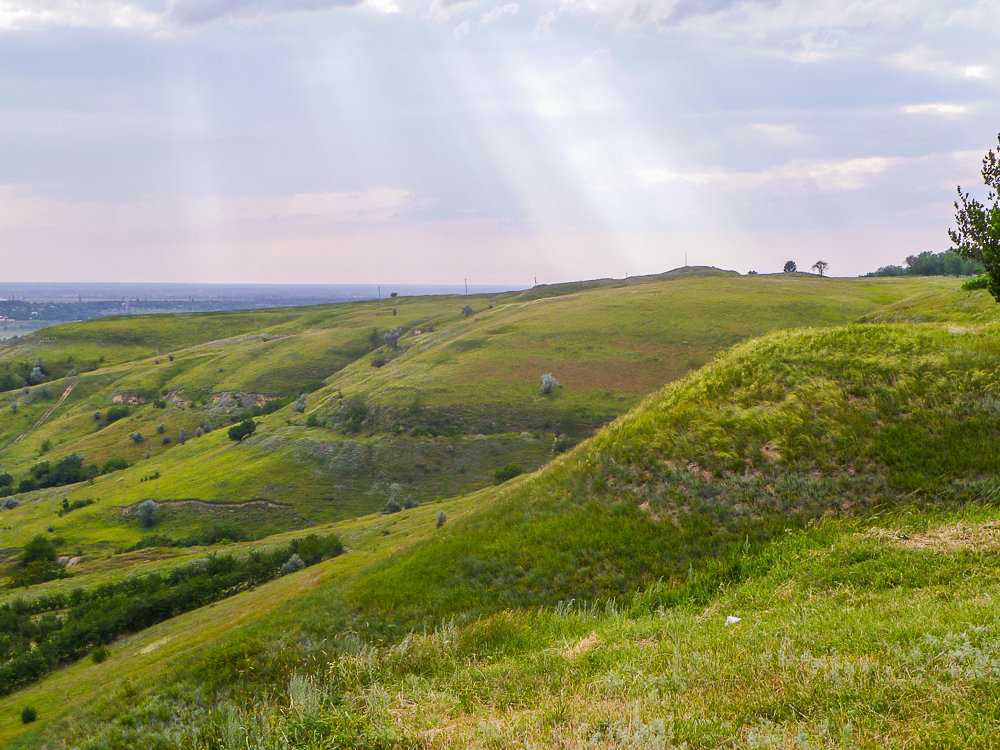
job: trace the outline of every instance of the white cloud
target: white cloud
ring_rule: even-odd
[[[516,15],[520,7],[517,3],[509,3],[501,6],[496,6],[482,16],[479,22],[480,26],[484,26],[493,23],[505,15]]]
[[[681,172],[660,168],[639,170],[635,175],[639,186],[650,187],[660,184],[681,182],[697,186],[708,186],[729,190],[752,190],[779,185],[783,191],[808,192],[849,192],[862,189],[870,183],[871,179],[883,173],[901,160],[887,157],[868,157],[842,160],[817,161],[795,160],[764,170],[754,172],[717,169],[701,171]]]
[[[990,65],[982,63],[970,64],[961,64],[946,60],[942,60],[938,54],[923,47],[918,47],[897,54],[891,57],[890,62],[896,67],[910,71],[927,73],[941,77],[973,79],[980,80],[989,78],[992,74],[992,69]]]
[[[969,114],[972,110],[972,106],[947,103],[926,103],[915,105],[906,105],[901,108],[902,112],[906,114],[911,114],[954,115]]]
[[[554,10],[545,13],[538,18],[533,33],[534,38],[542,39],[550,37],[552,33],[552,25],[558,17],[558,12]]]
[[[432,0],[430,7],[424,12],[423,17],[440,24],[447,23],[453,18],[477,6],[479,0]]]
[[[497,6],[482,14],[477,22],[467,19],[458,24],[454,30],[455,37],[460,39],[466,36],[470,33],[474,26],[483,27],[494,23],[505,15],[516,15],[520,7],[518,3],[509,3],[501,6]]]
[[[74,0],[0,0],[0,31],[10,31],[45,26],[62,26],[86,28],[154,29],[160,25],[160,16],[131,3],[118,0],[91,0],[85,3]]]

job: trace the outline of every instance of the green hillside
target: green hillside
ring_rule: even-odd
[[[0,467],[14,478],[13,490],[44,460],[53,465],[73,454],[102,469],[112,460],[132,465],[84,483],[14,495],[19,507],[3,512],[0,545],[12,551],[40,532],[56,535],[66,553],[84,557],[82,570],[104,556],[140,543],[145,535],[131,511],[147,497],[162,505],[158,535],[181,540],[207,527],[237,523],[249,537],[371,513],[386,505],[393,489],[416,502],[436,501],[490,485],[497,470],[510,464],[532,471],[637,403],[645,394],[697,367],[735,342],[780,328],[847,323],[886,304],[957,288],[955,280],[769,278],[741,277],[701,270],[616,282],[580,292],[576,284],[545,290],[544,296],[527,300],[524,293],[483,297],[421,297],[285,310],[88,321],[75,345],[64,327],[41,332],[51,344],[64,344],[78,362],[84,346],[109,352],[106,364],[94,370],[51,380],[3,394],[9,406],[0,410]],[[28,364],[41,351],[44,363],[65,361],[29,337],[8,348],[5,359]],[[142,339],[182,345],[131,360],[117,342]],[[256,413],[259,426],[255,436],[234,446],[224,434],[233,422]],[[562,385],[547,396],[541,392],[540,376],[550,372]],[[57,516],[64,499],[68,504],[94,502],[68,516]],[[399,350],[386,347],[384,333],[400,328]]]
[[[0,593],[0,606],[22,607],[40,628],[52,627],[102,586],[146,587],[232,554],[252,561],[314,533],[339,535],[345,554],[252,586],[110,641],[107,661],[80,659],[0,700],[0,742],[25,747],[324,747],[720,746],[894,746],[914,737],[925,747],[995,735],[991,674],[997,631],[988,605],[997,590],[994,525],[999,521],[996,443],[1000,435],[1000,323],[988,298],[960,291],[956,280],[739,277],[701,273],[494,297],[392,300],[396,311],[368,303],[300,311],[273,330],[177,348],[173,356],[116,363],[47,384],[75,386],[56,408],[14,391],[28,434],[0,456],[14,475],[39,460],[123,456],[135,465],[78,484],[14,494],[18,506],[2,512],[3,577],[18,576],[20,547],[39,532],[74,562],[70,577]],[[252,437],[233,444],[224,428],[245,414],[250,393],[278,397]],[[215,428],[180,445],[129,440],[137,429],[155,435],[158,422]],[[316,362],[302,412],[293,403],[305,389],[279,390],[298,362]],[[92,410],[131,393],[130,414],[95,428]],[[494,487],[492,473],[513,458],[533,472]],[[404,329],[397,352],[368,336],[395,321]],[[416,499],[417,507],[371,516],[391,497]],[[137,507],[149,497],[157,501],[156,524],[144,528]],[[552,372],[564,386],[546,397],[538,387],[538,372]],[[28,448],[43,432],[53,444],[44,455]],[[346,427],[343,419],[360,400],[367,413]],[[560,451],[630,408],[573,450]],[[39,722],[21,723],[23,706],[37,710]]]
[[[85,747],[257,747],[361,745],[395,747],[650,746],[714,747],[729,741],[767,746],[942,746],[971,738],[985,748],[996,734],[993,670],[1000,635],[990,602],[1000,591],[995,562],[999,458],[988,448],[1000,438],[999,325],[983,314],[975,327],[956,322],[904,323],[900,306],[891,322],[780,332],[735,346],[702,368],[645,399],[637,408],[537,473],[498,488],[386,516],[371,516],[335,524],[349,551],[342,556],[152,627],[117,643],[107,663],[79,662],[0,702],[1,731],[10,738],[22,731],[14,709],[28,703],[61,720],[23,736],[29,744],[47,731]],[[69,709],[95,698],[96,724]]]

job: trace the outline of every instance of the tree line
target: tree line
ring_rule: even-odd
[[[982,274],[985,270],[983,264],[974,259],[963,257],[953,250],[936,253],[929,251],[922,252],[917,255],[910,255],[905,260],[905,266],[891,265],[881,267],[876,271],[865,274],[866,277],[927,276],[972,276]]]
[[[313,534],[271,551],[256,550],[245,556],[215,555],[163,573],[152,573],[102,585],[88,591],[76,589],[68,593],[53,593],[32,601],[18,600],[0,606],[0,695],[6,695],[37,680],[52,669],[75,660],[123,635],[137,632],[160,622],[251,588],[269,580],[342,553],[344,548],[337,535],[320,536]],[[33,561],[55,559],[55,546],[42,536],[27,544],[23,558],[31,557]]]

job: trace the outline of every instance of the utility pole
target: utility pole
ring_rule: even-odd
[[[468,295],[468,287],[467,278],[464,279],[465,285],[465,295]]]
[[[378,293],[378,299],[380,302],[381,298],[381,290],[380,285],[377,285]]]

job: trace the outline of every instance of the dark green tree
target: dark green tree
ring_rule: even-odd
[[[957,228],[947,230],[955,250],[962,257],[978,261],[985,266],[988,279],[988,290],[995,300],[1000,301],[1000,202],[997,197],[1000,192],[1000,134],[998,134],[998,148],[987,152],[982,161],[981,175],[987,190],[986,202],[982,203],[957,186],[958,199],[954,204],[956,211],[955,217]]]
[[[788,273],[794,272],[798,269],[794,260],[789,260],[785,262],[783,268],[783,272]]]
[[[228,434],[229,438],[234,441],[239,441],[253,434],[258,424],[251,419],[247,419],[236,425],[228,429]]]

